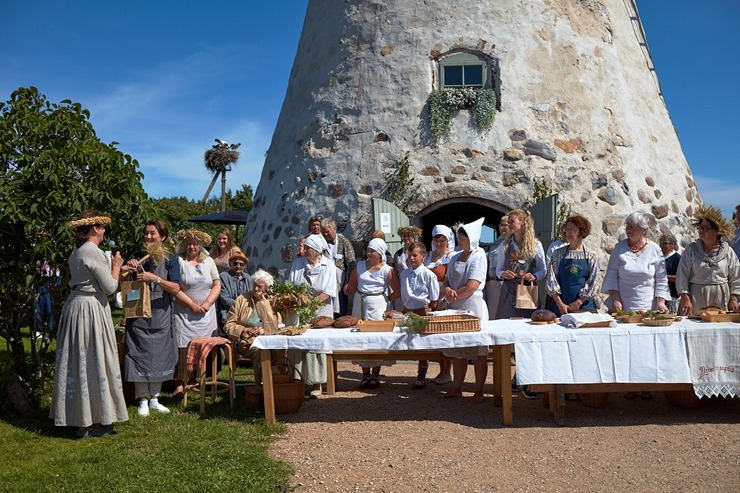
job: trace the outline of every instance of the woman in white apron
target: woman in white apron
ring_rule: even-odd
[[[188,375],[187,364],[187,346],[192,339],[217,335],[216,303],[221,287],[219,274],[215,263],[204,248],[212,242],[209,234],[193,229],[179,231],[176,236],[179,241],[178,252],[180,258],[181,290],[175,298],[174,315],[177,343],[179,350],[178,377],[176,395],[182,392],[182,380]]]
[[[387,246],[383,239],[375,238],[369,242],[367,249],[367,260],[358,261],[357,265],[351,276],[347,286],[347,295],[354,295],[352,316],[364,320],[383,320],[385,311],[389,309],[389,302],[400,297],[400,287],[394,269],[385,262]],[[358,389],[377,388],[381,365],[391,365],[392,361],[381,362],[371,361],[369,362],[357,362],[362,368],[364,377]]]
[[[483,291],[487,274],[487,257],[483,249],[478,246],[482,227],[485,218],[481,218],[472,223],[459,225],[456,236],[461,251],[453,257],[448,266],[446,279],[444,285],[444,294],[450,309],[470,311],[482,320],[488,320],[488,310],[483,295]],[[454,349],[444,351],[445,355],[453,358],[453,385],[444,397],[455,397],[462,396],[462,389],[469,360],[475,360],[475,389],[474,398],[475,402],[483,402],[483,387],[487,373],[487,345],[478,347]]]

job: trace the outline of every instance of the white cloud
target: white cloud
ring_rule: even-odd
[[[735,206],[740,203],[740,180],[738,180],[736,175],[729,176],[725,179],[721,179],[713,177],[707,177],[694,175],[698,190],[704,203],[718,208],[729,218],[735,210]]]

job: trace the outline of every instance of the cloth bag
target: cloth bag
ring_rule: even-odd
[[[152,313],[151,308],[151,296],[149,283],[143,281],[138,280],[134,281],[121,281],[121,290],[123,301],[123,318],[151,318]]]
[[[522,278],[521,282],[516,288],[516,292],[515,307],[518,309],[537,309],[538,305],[538,286],[534,283],[527,285],[524,284],[524,279]]]

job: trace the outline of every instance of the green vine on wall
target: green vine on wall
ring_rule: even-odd
[[[524,205],[528,208],[535,203],[541,201],[554,194],[554,193],[550,185],[544,178],[535,178],[533,184],[533,192],[532,201],[526,201]],[[573,213],[570,204],[558,202],[558,207],[556,213],[556,227],[558,227]]]
[[[454,112],[463,109],[473,109],[473,119],[480,133],[484,134],[489,131],[495,119],[497,99],[494,91],[490,89],[452,88],[445,88],[432,92],[429,97],[429,129],[431,137],[435,144],[439,144],[444,139],[449,138],[452,128],[452,117]]]
[[[411,170],[409,159],[410,153],[407,151],[398,158],[391,172],[386,178],[386,183],[382,195],[385,200],[394,204],[407,214],[409,213],[410,205],[416,201],[420,193],[420,185],[415,182],[415,175]]]

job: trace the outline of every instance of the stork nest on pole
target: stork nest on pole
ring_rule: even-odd
[[[240,153],[237,151],[226,148],[213,148],[207,150],[204,155],[205,167],[214,174],[222,172],[229,166],[234,163],[239,159]]]

